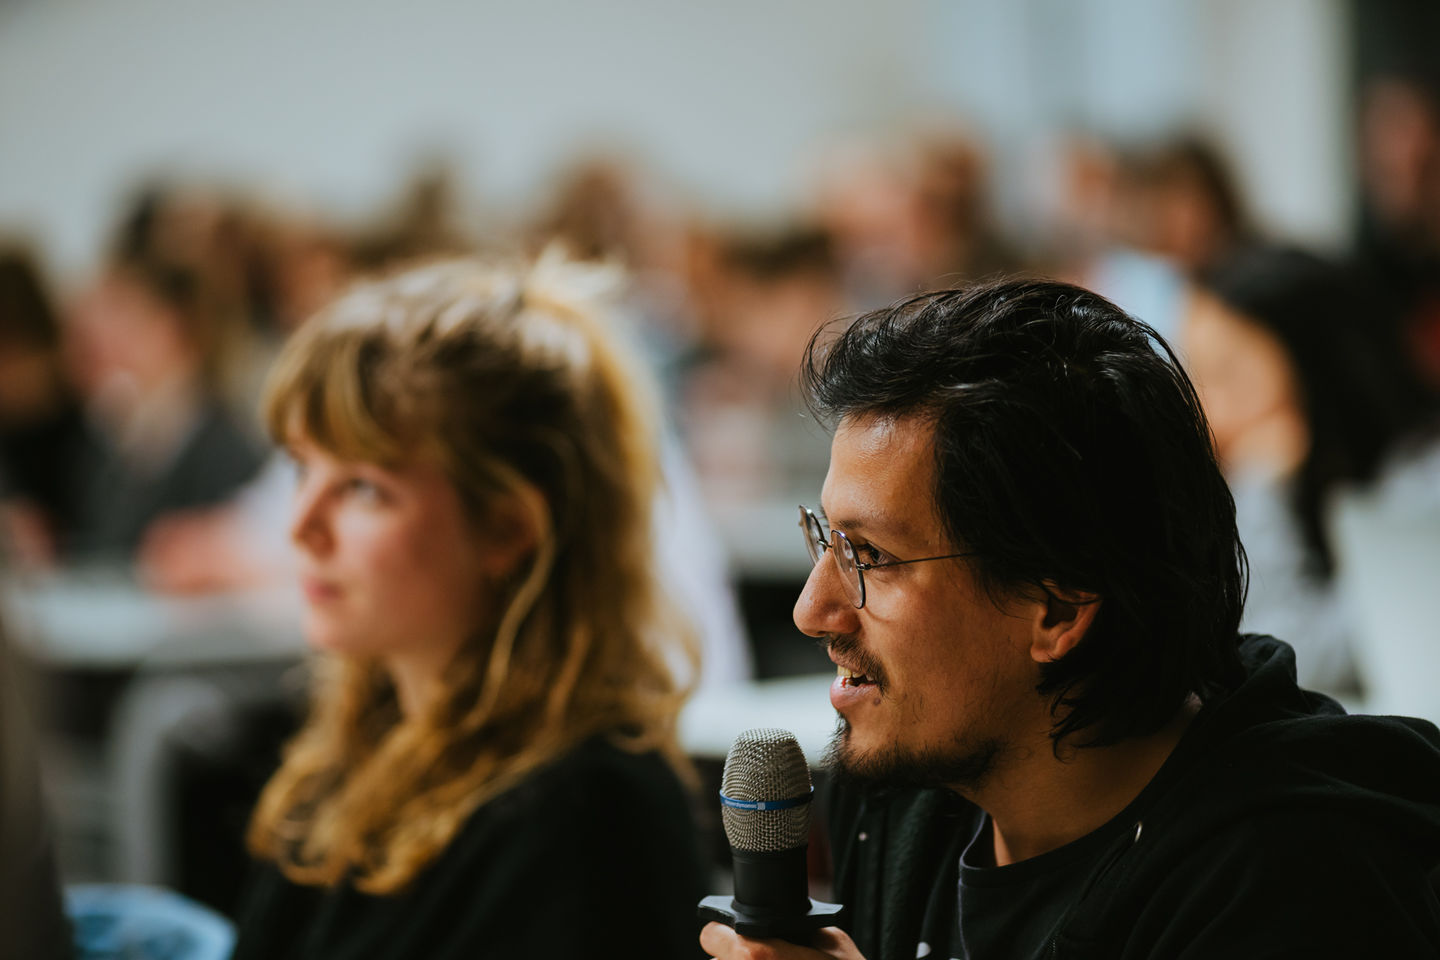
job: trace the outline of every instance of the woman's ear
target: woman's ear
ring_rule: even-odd
[[[528,486],[496,498],[487,508],[480,526],[486,542],[484,561],[488,573],[498,580],[509,578],[533,554],[545,533],[548,523],[548,511],[544,498],[536,488]]]
[[[1035,615],[1030,656],[1037,662],[1044,663],[1062,659],[1081,642],[1093,625],[1103,600],[1098,594],[1061,587],[1052,581],[1046,581],[1043,585],[1045,600]]]

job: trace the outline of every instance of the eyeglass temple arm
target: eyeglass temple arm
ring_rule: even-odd
[[[970,551],[952,554],[901,560],[896,560],[877,563],[866,563],[856,560],[855,564],[858,569],[865,570],[916,563],[934,560],[964,557],[973,555]]]

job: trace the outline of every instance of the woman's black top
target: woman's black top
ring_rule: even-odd
[[[328,889],[290,883],[272,863],[258,864],[239,909],[236,960],[345,960],[605,957],[670,958],[699,956],[696,908],[705,878],[688,797],[669,765],[656,753],[632,754],[596,737],[475,811],[444,852],[401,893],[383,896],[363,894],[347,883]]]

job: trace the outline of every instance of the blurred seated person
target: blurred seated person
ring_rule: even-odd
[[[146,531],[136,555],[137,572],[144,586],[163,593],[190,594],[266,588],[295,582],[296,564],[285,533],[296,476],[293,462],[278,452],[267,459],[256,476],[223,503],[214,506],[172,512],[156,520]]]
[[[632,280],[625,292],[626,308],[638,320],[645,351],[667,379],[671,366],[691,348],[698,333],[692,279],[689,274],[691,231],[661,179],[631,158],[606,151],[583,155],[562,171],[550,187],[550,198],[522,232],[527,249],[539,250],[557,244],[575,259],[621,265]],[[661,383],[668,395],[673,385],[667,381]]]
[[[1403,344],[1410,363],[1432,391],[1440,391],[1440,87],[1422,74],[1403,71],[1374,77],[1359,92],[1358,140],[1357,149],[1360,201],[1354,247],[1358,265],[1374,283],[1378,297],[1385,301],[1398,338]]]
[[[1120,241],[1130,247],[1165,259],[1190,276],[1222,260],[1245,242],[1252,232],[1244,199],[1224,154],[1204,137],[1186,134],[1123,157],[1121,168],[1121,186],[1116,224]]]
[[[816,229],[799,227],[773,234],[735,236],[719,245],[715,280],[706,311],[703,348],[685,372],[681,416],[684,433],[709,503],[721,505],[796,498],[822,481],[828,459],[828,437],[803,410],[794,383],[794,368],[817,324],[843,311],[836,256],[829,235]]]
[[[544,258],[532,268],[448,261],[359,285],[301,327],[281,355],[267,391],[266,418],[271,433],[294,457],[299,475],[291,530],[307,604],[306,634],[319,653],[311,714],[260,798],[248,837],[258,864],[239,911],[237,958],[575,957],[639,934],[635,957],[670,958],[694,954],[694,911],[703,879],[674,728],[682,696],[675,671],[695,665],[690,631],[659,587],[650,526],[659,466],[657,409],[642,372],[600,320],[580,266]]]
[[[1294,249],[1249,249],[1202,273],[1189,301],[1182,331],[1183,353],[1212,427],[1218,456],[1235,497],[1239,532],[1250,562],[1251,579],[1242,628],[1288,637],[1296,647],[1300,685],[1343,695],[1358,693],[1350,620],[1333,585],[1336,557],[1325,525],[1330,498],[1343,484],[1369,485],[1395,464],[1406,448],[1420,442],[1434,414],[1423,392],[1394,351],[1387,350],[1386,328],[1350,277],[1337,265]]]
[[[0,544],[21,566],[47,566],[54,562],[57,544],[69,537],[79,519],[82,467],[87,461],[89,439],[80,405],[64,371],[60,328],[37,263],[28,251],[16,245],[0,249],[0,522]]]
[[[262,461],[257,445],[221,401],[220,376],[229,343],[224,316],[210,303],[203,275],[196,269],[139,256],[117,258],[77,304],[70,331],[74,368],[91,420],[100,435],[100,451],[84,477],[85,495],[75,536],[64,552],[72,559],[127,560],[133,555],[149,525],[169,512],[219,503],[253,475]]]
[[[817,188],[813,201],[815,217],[833,239],[847,309],[870,309],[925,288],[988,275],[1015,267],[1015,257],[996,229],[990,210],[990,188],[985,151],[963,129],[925,124],[902,140],[856,142],[826,151],[816,178]]]
[[[1251,232],[1245,201],[1222,153],[1200,136],[1175,137],[1144,148],[1123,149],[1093,137],[1073,136],[1063,144],[1060,158],[1061,182],[1048,231],[1057,241],[1050,252],[1056,274],[1100,293],[1171,340],[1176,340],[1185,306],[1187,279],[1244,243]]]

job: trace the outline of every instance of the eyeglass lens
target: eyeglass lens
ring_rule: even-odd
[[[852,602],[857,608],[863,606],[864,589],[861,570],[858,568],[854,545],[842,532],[832,530],[832,552]]]
[[[807,550],[813,565],[819,563],[824,535],[814,514],[802,507],[800,519],[800,526],[804,535]]]
[[[858,608],[864,605],[864,586],[861,571],[858,566],[854,546],[842,532],[831,529],[828,541],[833,558],[852,603]],[[827,540],[816,516],[806,508],[801,507],[801,528],[805,535],[807,549],[814,565],[819,563],[822,546]]]

